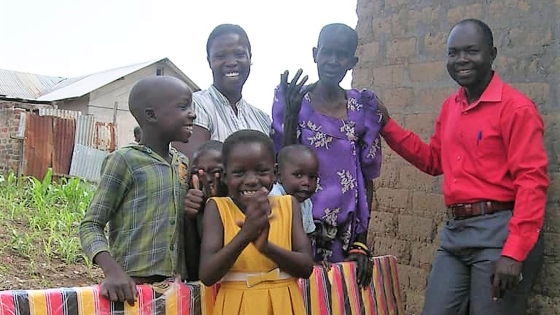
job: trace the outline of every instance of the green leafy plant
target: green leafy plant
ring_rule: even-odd
[[[57,258],[67,263],[84,263],[78,233],[78,226],[84,215],[95,188],[92,184],[85,182],[78,178],[64,178],[54,181],[52,171],[50,168],[42,180],[32,177],[19,178],[14,174],[0,175],[0,204],[2,208],[0,212],[0,225],[4,225],[4,231],[11,231],[10,243],[3,247],[10,246],[12,250],[22,257],[30,259],[32,252],[41,251],[46,259],[40,263],[47,263],[53,258]],[[26,229],[19,229],[23,225]],[[30,264],[37,263],[31,260]]]

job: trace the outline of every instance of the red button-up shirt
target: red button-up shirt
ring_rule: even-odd
[[[389,120],[382,131],[383,136],[390,147],[405,159],[422,171],[435,176],[444,174],[443,192],[446,205],[490,200],[503,202],[514,201],[513,216],[509,224],[509,234],[501,254],[519,261],[523,261],[536,242],[543,224],[548,184],[547,169],[548,162],[543,140],[544,124],[535,105],[529,98],[505,83],[494,73],[492,80],[477,102],[468,104],[464,88],[460,89],[443,103],[429,145],[424,143],[416,134],[402,128],[393,120]]]

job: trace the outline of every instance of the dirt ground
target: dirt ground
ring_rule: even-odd
[[[4,227],[0,224],[0,290],[29,289],[42,289],[62,287],[68,287],[87,286],[99,283],[103,278],[103,272],[97,267],[90,268],[82,261],[72,264],[66,264],[61,259],[53,258],[47,263],[43,253],[39,250],[35,252],[28,258],[21,257],[10,245],[11,236],[10,231],[6,231]]]

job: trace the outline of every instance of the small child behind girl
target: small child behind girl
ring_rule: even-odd
[[[300,204],[304,231],[309,235],[315,231],[315,224],[313,218],[312,207],[313,205],[310,197],[315,193],[317,186],[319,162],[315,151],[307,146],[300,144],[295,144],[284,147],[279,151],[277,159],[277,181],[269,195],[293,195]]]
[[[213,315],[258,314],[305,314],[303,299],[297,283],[297,278],[308,278],[313,270],[313,262],[310,242],[303,229],[299,203],[293,196],[267,196],[274,183],[274,165],[275,155],[273,143],[267,135],[261,132],[252,130],[240,130],[229,136],[224,143],[222,154],[229,197],[211,197],[205,207],[203,223],[203,234],[199,275],[203,283],[209,286],[221,280],[221,286],[217,296]]]
[[[210,140],[201,145],[193,154],[191,169],[191,184],[184,201],[184,205],[187,216],[192,217],[202,213],[207,198],[214,196],[225,196],[225,188],[223,184],[223,175],[222,152],[223,143],[216,140]]]
[[[189,188],[183,202],[186,216],[185,220],[186,230],[189,231],[193,230],[197,233],[191,233],[190,237],[184,239],[185,252],[189,253],[191,259],[187,260],[189,270],[196,270],[191,275],[191,281],[199,280],[198,274],[200,255],[200,249],[202,234],[202,217],[206,200],[210,197],[215,196],[221,196],[225,195],[222,178],[223,173],[222,156],[222,149],[223,143],[216,140],[211,140],[204,143],[194,152],[191,167],[191,179]]]

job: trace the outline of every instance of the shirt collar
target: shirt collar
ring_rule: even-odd
[[[286,195],[286,192],[283,186],[283,185],[278,182],[276,182],[275,185],[278,190],[282,195]]]
[[[218,104],[229,107],[230,105],[231,107],[229,100],[213,85],[211,85],[208,89],[212,97],[216,100]],[[239,109],[243,107],[246,103],[244,99],[242,98],[235,104],[237,108],[238,109]]]
[[[172,160],[172,164],[182,163],[183,164],[188,165],[189,161],[187,157],[181,153],[174,147],[170,144],[168,153]],[[123,148],[127,147],[142,151],[162,161],[168,163],[165,159],[157,154],[155,154],[151,148],[143,144],[131,143],[123,146]]]
[[[277,189],[280,194],[283,195],[288,195],[285,190],[285,189],[281,183],[277,182],[276,182],[273,187],[273,188]],[[306,198],[301,204],[302,207],[310,207],[312,206],[311,199],[312,198]]]
[[[469,105],[468,108],[474,107],[482,102],[488,102],[493,103],[502,101],[502,92],[504,83],[496,72],[493,72],[492,78],[490,82],[478,100],[472,104]],[[455,97],[455,101],[460,104],[467,104],[467,99],[464,87],[461,87],[457,92]]]

